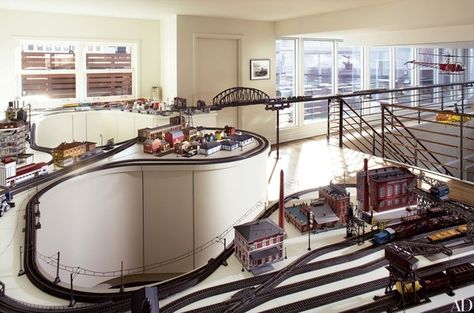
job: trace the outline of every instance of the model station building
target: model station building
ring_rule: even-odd
[[[235,244],[235,255],[242,264],[244,268],[250,271],[259,267],[281,260],[283,257],[283,242],[285,234],[283,229],[267,218],[246,223],[240,225],[234,226],[235,232],[235,236],[234,240]]]
[[[96,147],[96,143],[92,142],[76,142],[74,141],[70,143],[63,142],[52,150],[53,160],[54,164],[58,166],[66,166],[72,164],[76,160],[85,154],[85,153],[93,151]]]

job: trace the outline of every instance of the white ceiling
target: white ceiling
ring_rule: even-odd
[[[192,15],[270,21],[274,21],[296,17],[325,13],[391,2],[396,0],[0,0],[0,9],[6,9],[57,13],[134,18],[153,19],[160,19],[172,15]]]

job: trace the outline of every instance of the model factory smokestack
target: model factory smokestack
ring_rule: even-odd
[[[284,228],[284,173],[282,169],[280,172],[280,185],[279,204],[279,228],[280,226],[283,230]]]

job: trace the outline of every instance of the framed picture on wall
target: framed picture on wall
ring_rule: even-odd
[[[253,80],[263,80],[270,79],[270,59],[251,59],[250,62],[250,79]]]

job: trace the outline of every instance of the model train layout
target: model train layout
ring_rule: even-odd
[[[330,183],[326,186],[303,191],[284,197],[281,191],[281,203],[271,204],[254,221],[235,225],[235,241],[224,247],[224,251],[203,266],[185,274],[140,290],[125,288],[122,281],[120,291],[96,292],[92,290],[73,289],[71,277],[71,287],[60,284],[45,276],[38,264],[35,248],[37,232],[41,228],[39,209],[41,198],[46,192],[74,176],[73,171],[80,166],[104,159],[107,155],[91,141],[64,143],[50,151],[54,162],[60,168],[48,174],[48,164],[43,162],[27,164],[16,168],[17,159],[10,155],[3,159],[2,185],[13,189],[27,182],[45,185],[29,199],[26,212],[24,270],[31,282],[40,289],[57,297],[69,300],[71,308],[47,308],[59,312],[123,312],[136,310],[134,300],[140,294],[148,294],[160,301],[160,312],[173,312],[182,309],[192,312],[245,312],[256,308],[264,312],[298,312],[321,307],[328,304],[371,292],[385,290],[385,294],[377,297],[377,302],[364,304],[369,307],[379,306],[384,311],[399,310],[424,303],[437,294],[450,293],[474,282],[474,256],[470,254],[444,260],[427,266],[420,266],[415,254],[401,243],[417,248],[424,256],[447,247],[454,250],[468,244],[467,240],[472,234],[472,206],[458,202],[449,195],[449,185],[441,181],[432,181],[427,185],[425,178],[402,166],[385,166],[369,170],[366,162],[363,170],[357,174],[357,185]],[[144,153],[160,156],[172,152],[184,157],[173,161],[213,163],[207,156],[222,150],[231,151],[241,148],[244,157],[265,146],[257,135],[238,130],[231,126],[220,128],[193,127],[188,124],[183,116],[170,116],[170,124],[138,129],[138,136],[118,149],[111,149],[111,155],[138,143],[143,146]],[[337,242],[310,249],[286,261],[285,237],[291,232],[283,227],[291,228],[298,236],[313,236],[345,227],[347,237]],[[325,291],[302,300],[271,307],[260,306],[278,298],[372,272],[386,266],[388,270],[387,276],[332,291]],[[238,261],[247,277],[190,292],[184,295],[179,293],[202,281],[228,261]],[[122,160],[111,164],[105,163],[83,170],[89,172],[131,165],[144,167],[164,163],[170,160],[158,157],[155,162],[145,159]],[[6,298],[4,286],[0,296],[0,310],[32,312],[28,305]],[[138,100],[128,110],[160,110],[160,104]],[[0,217],[11,204],[12,194],[8,192],[1,199]],[[269,219],[276,212],[287,220],[285,226],[277,225]],[[347,266],[324,275],[312,272],[337,265]],[[295,204],[294,199],[309,193],[317,193],[316,197]],[[356,188],[358,204],[352,203],[348,188]],[[368,256],[372,259],[355,267],[349,263]],[[176,98],[174,106],[186,108],[186,99]],[[223,297],[222,301],[205,301],[216,296]],[[307,272],[308,276],[294,281],[296,276]],[[397,212],[398,216],[390,219],[385,214]],[[76,301],[85,303],[88,307],[76,305]],[[338,252],[328,258],[317,258]],[[384,249],[384,258],[377,254]]]

